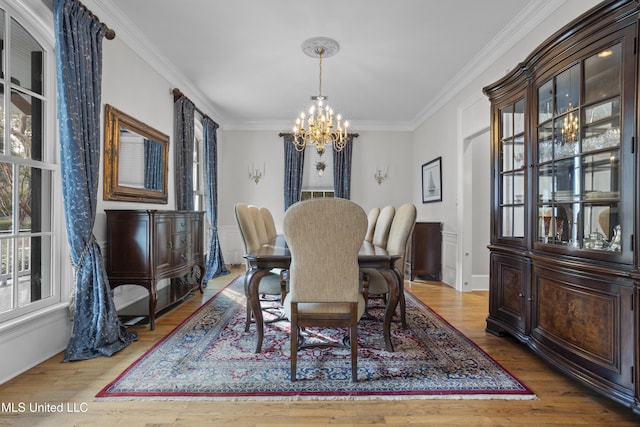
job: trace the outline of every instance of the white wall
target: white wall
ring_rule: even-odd
[[[105,209],[148,209],[169,210],[175,208],[174,173],[174,118],[172,85],[120,39],[104,40],[103,47],[102,109],[103,113],[101,136],[101,142],[104,150],[104,105],[109,104],[170,137],[168,175],[168,204],[156,204],[114,201],[103,201],[104,155],[100,165],[98,203],[94,234],[98,243],[103,247],[103,254],[106,254],[106,222]],[[114,301],[118,309],[139,299],[148,297],[148,291],[141,286],[127,285],[114,289]],[[164,279],[158,288],[168,285],[169,281]]]
[[[218,153],[219,169],[218,190],[219,194],[218,215],[218,228],[223,254],[227,263],[242,263],[242,244],[235,220],[233,206],[239,202],[266,207],[271,210],[279,232],[284,214],[284,157],[283,138],[275,131],[229,131],[219,130],[218,135]],[[354,139],[351,190],[351,200],[361,205],[367,211],[375,206],[383,206],[389,204],[397,206],[411,201],[411,170],[403,166],[410,162],[412,134],[405,132],[360,132],[358,137]],[[257,184],[248,178],[248,169],[253,164],[260,168],[264,163],[267,173]],[[379,185],[374,179],[375,167],[388,167],[388,179]],[[305,173],[315,173],[315,170],[305,170]]]

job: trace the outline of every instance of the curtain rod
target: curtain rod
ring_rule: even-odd
[[[279,137],[288,136],[293,136],[293,133],[291,132],[282,132],[278,134]],[[357,133],[348,133],[347,136],[350,136],[355,138],[359,137],[359,134]]]
[[[105,31],[105,38],[109,40],[113,40],[115,38],[116,34],[114,30],[110,28],[97,17],[91,10],[78,0],[74,0],[85,12],[89,14],[90,17],[96,20],[104,27]]]
[[[178,89],[174,88],[172,92],[174,97],[174,104],[179,98],[184,97],[188,100],[193,103],[193,101],[192,101]],[[198,108],[197,108],[194,103],[194,107],[196,111],[200,113],[203,117],[207,117],[212,120],[215,124],[215,125],[219,127],[219,124],[209,116],[204,113],[203,111]]]

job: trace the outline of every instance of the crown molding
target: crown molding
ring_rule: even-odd
[[[122,11],[113,0],[81,0],[84,4],[96,14],[101,20],[116,32],[116,38],[120,39],[140,57],[168,81],[174,87],[168,88],[169,93],[176,87],[189,98],[200,109],[223,127],[225,119],[210,102],[200,96],[199,90],[186,78],[174,64],[169,61],[159,52],[155,46]]]
[[[433,97],[433,101],[426,106],[412,121],[413,130],[417,129],[424,122],[484,72],[503,55],[535,29],[542,22],[567,1],[565,0],[534,0],[521,10],[518,15],[503,28],[490,43],[486,46],[465,66]]]

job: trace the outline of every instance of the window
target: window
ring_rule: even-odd
[[[54,216],[53,189],[57,166],[53,163],[54,155],[53,131],[50,101],[47,96],[49,83],[47,67],[50,51],[27,27],[27,22],[12,11],[4,1],[0,1],[0,322],[13,318],[60,301],[60,284],[53,281],[53,246],[56,242],[53,224]]]
[[[327,197],[333,197],[334,188],[333,175],[333,152],[330,147],[324,154],[318,154],[314,146],[305,148],[305,156],[303,174],[302,191],[301,200],[305,200],[310,198]]]
[[[193,184],[194,210],[199,211],[205,211],[204,200],[204,165],[203,161],[204,151],[203,139],[204,141],[202,121],[196,115],[194,134],[193,169]]]

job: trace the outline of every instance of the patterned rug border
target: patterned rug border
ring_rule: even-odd
[[[299,391],[271,393],[245,393],[241,395],[237,393],[205,392],[180,392],[176,394],[165,392],[109,392],[108,390],[165,342],[171,338],[173,334],[210,305],[216,298],[237,281],[242,279],[243,275],[238,275],[206,301],[133,362],[113,380],[104,387],[95,395],[96,401],[125,401],[146,400],[169,401],[223,401],[227,402],[240,401],[274,401],[345,400],[432,400],[436,399],[449,400],[538,400],[533,391],[475,343],[435,311],[412,294],[410,290],[404,291],[412,296],[412,301],[431,313],[453,330],[472,347],[489,359],[521,386],[523,390],[509,390],[499,391],[493,390],[484,392],[477,390],[430,392],[420,391],[401,391],[397,392],[379,391],[361,391],[331,392],[303,392]]]

